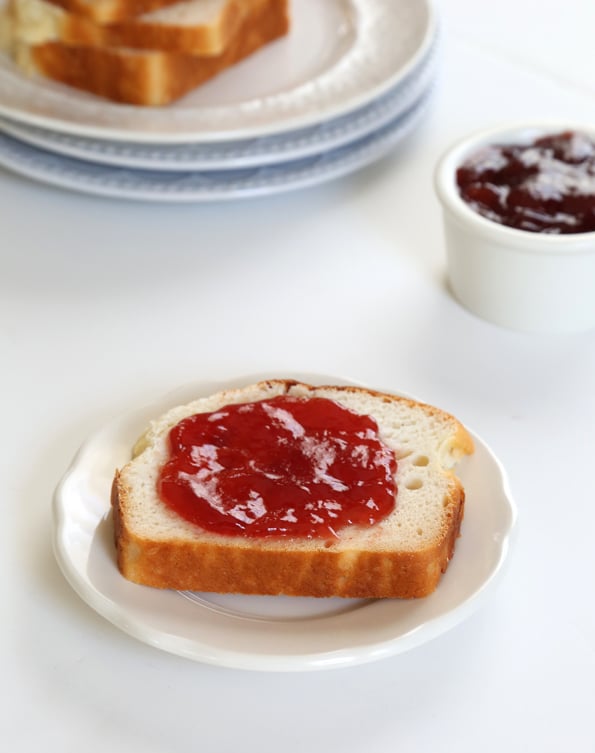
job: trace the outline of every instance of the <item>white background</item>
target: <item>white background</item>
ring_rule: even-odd
[[[418,751],[580,753],[595,752],[595,499],[592,468],[595,448],[595,332],[555,336],[518,334],[475,319],[453,300],[447,290],[439,208],[432,191],[432,172],[438,156],[452,142],[472,130],[510,120],[565,118],[590,123],[595,119],[593,36],[595,9],[591,0],[500,0],[496,3],[443,0],[441,70],[431,109],[416,134],[380,164],[323,187],[272,198],[220,205],[159,206],[92,198],[45,187],[0,170],[0,341],[3,418],[1,561],[2,638],[0,728],[3,749],[10,751],[209,751]],[[488,604],[458,628],[409,653],[357,668],[300,674],[269,674],[204,666],[156,650],[121,633],[79,600],[58,571],[51,552],[51,493],[82,440],[106,420],[187,382],[261,372],[313,371],[354,378],[374,386],[411,392],[456,414],[490,444],[506,466],[519,510],[519,534],[506,578]]]

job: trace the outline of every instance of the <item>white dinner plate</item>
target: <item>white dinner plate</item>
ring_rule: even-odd
[[[36,76],[24,75],[6,55],[0,55],[0,115],[25,123],[81,136],[138,142],[183,143],[245,139],[303,128],[347,113],[364,106],[394,87],[418,66],[434,42],[437,28],[436,14],[430,0],[291,0],[292,26],[288,36],[271,44],[170,106],[162,108],[148,108],[119,105]]]
[[[274,671],[314,670],[350,666],[398,654],[433,639],[467,618],[489,595],[503,570],[516,515],[504,469],[484,442],[474,434],[475,453],[460,463],[457,472],[466,490],[465,518],[454,556],[435,593],[423,599],[405,600],[314,599],[297,597],[264,597],[164,591],[134,584],[122,578],[116,566],[110,506],[110,489],[115,469],[129,461],[131,447],[152,419],[171,407],[224,388],[240,386],[272,375],[258,375],[221,383],[202,383],[185,387],[159,401],[109,423],[85,442],[57,489],[54,498],[54,550],[62,572],[80,597],[121,630],[159,649],[205,663],[237,668]],[[299,380],[321,384],[346,384],[354,382],[327,376],[292,375]]]
[[[226,169],[238,169],[256,166],[260,167],[305,158],[343,146],[379,129],[408,111],[430,87],[435,74],[436,52],[433,46],[421,64],[398,85],[369,104],[350,113],[309,127],[270,136],[226,142],[178,144],[137,143],[104,139],[94,139],[44,128],[17,121],[0,118],[0,131],[31,145],[58,154],[97,163],[139,169],[179,171]]]
[[[121,199],[166,202],[207,202],[258,197],[307,187],[346,175],[383,157],[412,132],[426,109],[427,94],[413,109],[393,122],[353,143],[328,152],[303,159],[269,166],[233,170],[173,172],[158,170],[142,170],[97,164],[60,155],[36,148],[0,132],[0,165],[37,181],[79,192]]]

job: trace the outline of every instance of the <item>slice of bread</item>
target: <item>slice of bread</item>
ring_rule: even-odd
[[[13,31],[13,20],[6,5],[5,7],[0,7],[0,53],[11,55],[14,34]]]
[[[175,3],[180,0],[49,0],[52,4],[60,7],[70,12],[75,13],[99,23],[111,23],[131,18],[150,11],[162,8]]]
[[[360,388],[339,386],[317,387],[288,380],[272,380],[213,395],[173,409],[154,422],[134,449],[134,459],[115,474],[112,496],[118,566],[125,578],[137,583],[159,588],[253,594],[279,594],[325,597],[408,598],[427,596],[435,589],[452,556],[463,516],[464,490],[451,469],[463,455],[473,452],[472,437],[454,417],[436,408],[413,400]],[[328,398],[359,414],[372,416],[377,422],[381,439],[394,451],[398,465],[396,475],[397,492],[395,509],[386,519],[369,526],[348,526],[341,529],[336,539],[232,536],[210,532],[183,519],[163,503],[157,493],[157,477],[169,454],[168,431],[186,416],[218,410],[226,405],[263,400],[279,395]]]
[[[120,103],[148,106],[159,106],[171,103],[195,88],[288,32],[289,24],[287,0],[259,0],[220,55],[201,56],[179,53],[116,47],[100,47],[72,45],[54,41],[37,44],[29,44],[15,36],[13,54],[19,66],[24,70]]]
[[[188,0],[123,21],[107,24],[100,24],[78,14],[65,11],[48,0],[10,0],[9,5],[14,21],[14,34],[21,41],[29,45],[37,45],[49,42],[59,42],[70,45],[118,47],[137,49],[168,51],[193,55],[221,55],[244,21],[256,13],[263,4],[264,0]]]

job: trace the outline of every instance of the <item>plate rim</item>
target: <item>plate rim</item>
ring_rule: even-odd
[[[230,170],[272,166],[285,162],[312,157],[323,152],[340,148],[363,138],[405,114],[432,88],[437,68],[438,52],[436,46],[430,49],[417,70],[378,98],[352,112],[319,124],[275,135],[229,142],[178,144],[138,143],[108,139],[95,139],[45,128],[0,116],[0,131],[33,147],[69,158],[92,162],[99,165],[140,170],[171,171],[199,171]],[[209,157],[192,156],[183,160],[167,153],[182,149],[216,153]],[[135,157],[134,149],[145,152]]]
[[[92,196],[99,196],[110,199],[165,203],[205,203],[252,199],[308,188],[337,179],[363,168],[383,157],[413,132],[428,108],[432,91],[427,91],[410,109],[382,128],[336,150],[299,160],[267,166],[247,168],[236,171],[198,171],[183,172],[147,171],[91,163],[51,153],[26,144],[0,132],[0,165],[13,172],[45,185]],[[25,158],[12,158],[2,151],[7,140],[14,142],[13,149],[25,154]],[[218,174],[224,174],[228,183],[208,186],[208,179]],[[193,177],[199,182],[202,175],[204,185],[193,188],[189,185]],[[241,172],[246,179],[241,185],[234,185],[234,174],[237,181]],[[56,161],[70,170],[63,171],[51,164]],[[95,178],[84,173],[94,168],[97,174]],[[146,178],[148,182],[142,186],[133,184]],[[100,172],[104,174],[105,182],[101,183]]]
[[[93,138],[152,143],[203,143],[252,138],[283,133],[312,125],[321,120],[326,120],[347,114],[363,106],[395,86],[417,67],[437,38],[439,22],[436,0],[418,0],[419,8],[425,13],[426,21],[424,32],[414,53],[380,82],[373,86],[362,89],[345,100],[325,106],[320,102],[308,112],[283,118],[276,122],[224,129],[220,127],[200,131],[193,127],[188,130],[157,132],[153,128],[137,130],[93,123],[93,118],[83,118],[84,122],[76,122],[64,116],[57,116],[50,113],[40,113],[38,109],[0,102],[0,115],[11,119],[49,129]],[[195,107],[194,111],[235,110],[237,119],[237,110],[242,104],[256,111],[264,101],[291,95],[305,85],[316,83],[321,77],[333,73],[332,69],[279,95],[269,95],[255,98],[247,102],[217,108]],[[106,109],[113,109],[114,113],[149,113],[147,108],[121,105],[96,98],[82,102]],[[5,53],[0,56],[0,94],[2,90],[2,77],[18,80],[22,75],[19,71],[10,69],[14,66]],[[40,78],[34,80],[34,96],[48,90],[47,83]],[[64,89],[65,96],[74,100],[74,107],[82,93],[73,90]],[[354,10],[359,11],[362,4],[379,3],[386,0],[349,0],[361,5]],[[156,116],[167,110],[155,110]],[[169,112],[176,110],[174,103]],[[7,0],[0,0],[1,7]]]
[[[466,424],[473,438],[488,455],[501,480],[501,504],[506,513],[507,527],[501,538],[498,558],[481,584],[453,607],[395,638],[371,643],[362,646],[289,655],[274,653],[266,654],[234,650],[232,646],[223,652],[203,641],[191,641],[144,624],[119,604],[88,584],[73,562],[62,539],[67,520],[64,490],[91,446],[108,430],[124,422],[153,416],[167,404],[176,404],[186,393],[199,394],[246,384],[269,378],[288,378],[318,384],[341,384],[367,386],[359,380],[323,374],[294,372],[284,377],[269,372],[188,384],[167,393],[159,399],[117,416],[90,434],[80,447],[56,488],[52,500],[52,545],[55,558],[65,578],[80,598],[118,629],[144,643],[169,653],[202,663],[236,669],[278,672],[318,670],[360,665],[404,653],[449,631],[469,617],[481,606],[499,583],[507,568],[511,548],[516,534],[518,513],[505,468],[489,446]],[[409,394],[390,388],[391,393],[419,399]],[[370,605],[387,603],[387,600],[378,600]],[[95,531],[102,521],[101,516],[95,523]]]

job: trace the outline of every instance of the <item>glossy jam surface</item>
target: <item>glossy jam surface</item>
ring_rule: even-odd
[[[492,145],[483,149],[466,161],[457,171],[456,179],[461,197],[473,209],[484,217],[504,225],[532,232],[554,234],[584,233],[595,230],[595,143],[585,135],[577,132],[564,132],[537,139],[529,144]]]
[[[394,478],[397,466],[394,452],[380,440],[376,422],[371,417],[356,414],[328,399],[281,396],[264,401],[227,406],[215,412],[191,416],[178,424],[169,432],[170,458],[160,471],[158,490],[161,499],[181,516],[209,531],[230,535],[263,537],[270,536],[331,537],[342,527],[352,524],[372,525],[386,517],[395,507],[396,488]]]

